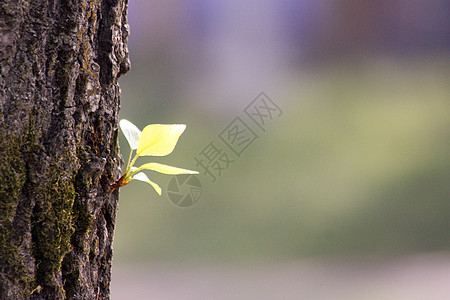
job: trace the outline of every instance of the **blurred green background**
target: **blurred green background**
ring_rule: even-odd
[[[204,1],[130,1],[129,18],[131,29],[129,44],[132,69],[120,82],[122,91],[120,116],[131,121],[140,128],[152,123],[183,123],[188,125],[174,152],[167,157],[139,158],[138,163],[153,161],[200,171],[193,158],[227,126],[262,90],[283,109],[283,114],[269,123],[266,132],[258,131],[259,137],[214,184],[206,177],[199,175],[203,188],[201,199],[193,208],[180,209],[171,204],[165,193],[171,175],[147,174],[164,189],[160,198],[146,183],[134,182],[121,189],[114,245],[114,263],[145,262],[280,262],[314,257],[393,256],[414,253],[449,251],[450,247],[449,156],[450,111],[449,96],[448,18],[441,10],[446,1],[436,1],[423,13],[421,2],[393,1],[338,1],[334,4],[324,1],[274,1],[247,2]],[[120,141],[122,156],[128,157],[128,145],[121,134]]]

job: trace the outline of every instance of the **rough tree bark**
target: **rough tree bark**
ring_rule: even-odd
[[[109,184],[119,177],[121,160],[117,149],[119,96],[118,77],[129,70],[128,50],[126,45],[128,30],[126,15],[128,0],[1,0],[0,5],[0,248],[0,299],[108,299],[111,275],[112,245],[118,199],[118,191],[110,192]]]

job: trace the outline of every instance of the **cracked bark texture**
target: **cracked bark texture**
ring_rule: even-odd
[[[127,16],[127,0],[35,0],[1,0],[0,5],[0,256],[0,299],[109,299],[111,274],[112,246],[118,200],[118,191],[109,192],[108,185],[120,176],[121,158],[118,151],[118,127],[119,93],[118,78],[129,70],[128,50],[126,45],[128,33]]]

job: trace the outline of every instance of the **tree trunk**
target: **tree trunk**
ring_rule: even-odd
[[[110,192],[109,185],[120,176],[121,158],[118,151],[119,76],[129,70],[127,45],[128,27],[126,18],[127,0],[5,0],[0,1],[0,219],[0,299],[109,299],[109,286],[111,277],[112,245],[118,200],[118,191]]]

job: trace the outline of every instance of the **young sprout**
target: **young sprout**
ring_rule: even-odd
[[[180,136],[184,131],[187,125],[181,124],[154,124],[146,126],[142,132],[133,124],[129,120],[122,119],[119,123],[120,127],[128,142],[131,148],[124,174],[110,186],[112,191],[125,185],[134,179],[149,183],[160,196],[161,194],[161,188],[155,183],[150,180],[147,175],[139,171],[146,170],[151,170],[170,175],[187,174],[198,174],[198,172],[179,168],[157,163],[147,163],[137,167],[133,166],[139,156],[165,156],[171,153],[174,149]],[[133,151],[136,151],[136,155],[132,158]]]

